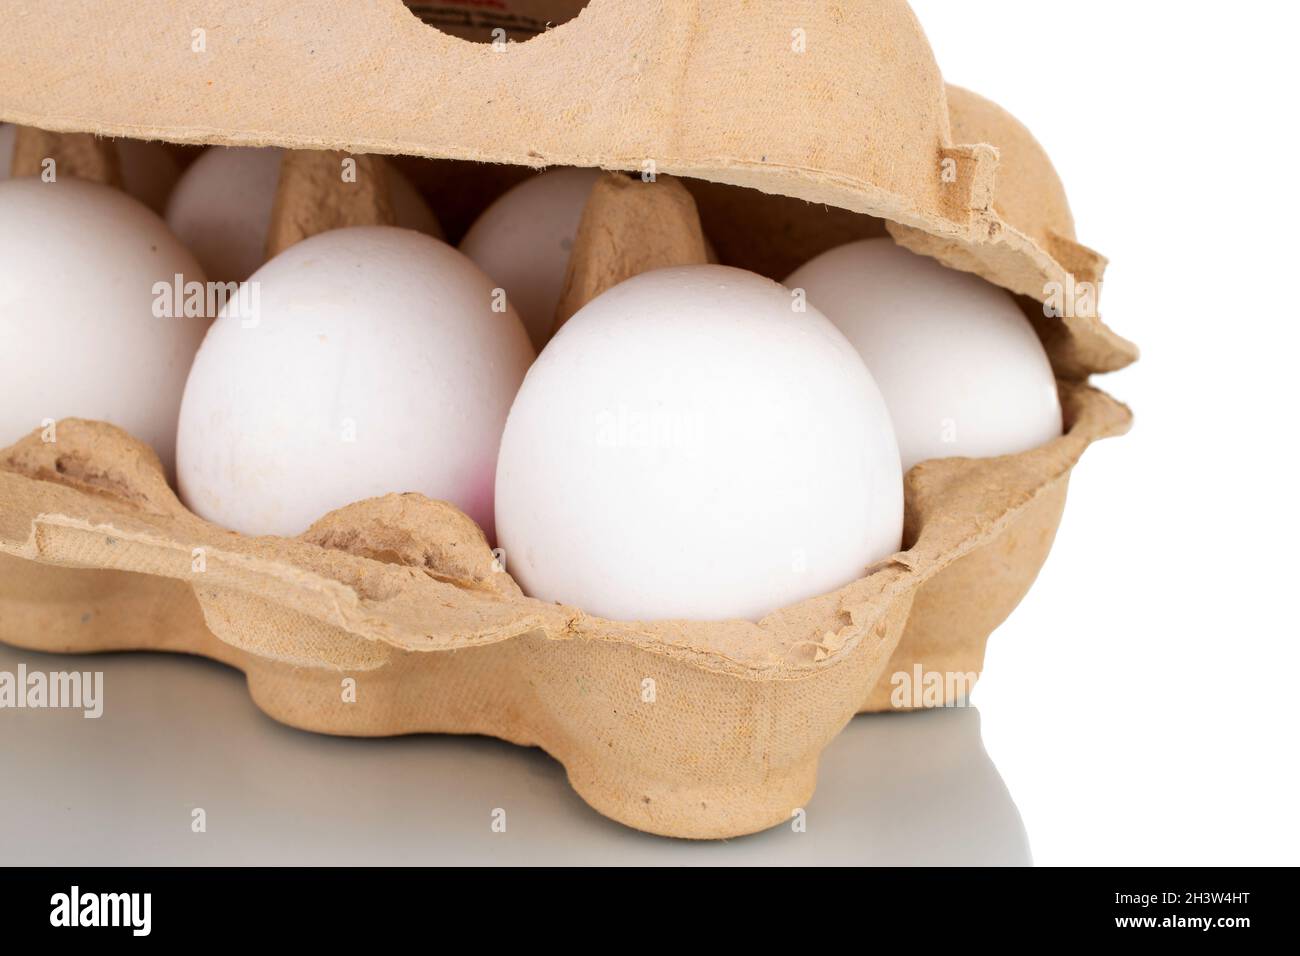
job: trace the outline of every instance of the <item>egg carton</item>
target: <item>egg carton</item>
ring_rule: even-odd
[[[474,45],[426,26],[395,0],[313,8],[309,22],[292,2],[208,2],[115,8],[113,36],[149,47],[133,56],[80,35],[108,13],[32,10],[0,35],[0,61],[30,65],[0,85],[0,118],[44,130],[23,135],[28,154],[56,151],[74,173],[111,182],[113,171],[85,133],[195,142],[287,146],[270,251],[329,227],[387,220],[381,190],[340,191],[322,149],[538,166],[558,163],[655,174],[645,190],[611,179],[587,204],[558,320],[616,278],[701,255],[700,222],[724,261],[776,277],[838,242],[888,231],[898,242],[1015,291],[1046,345],[1058,378],[1066,427],[1063,437],[1019,456],[923,461],[906,475],[904,549],[845,587],[750,621],[615,622],[524,596],[475,524],[451,505],[404,493],[358,502],[324,516],[299,538],[247,537],[204,522],[177,501],[152,450],[111,425],[69,418],[0,452],[0,640],[41,651],[167,650],[201,654],[244,669],[254,701],[275,719],[310,731],[365,736],[418,732],[479,733],[545,749],[564,765],[574,789],[598,811],[643,831],[707,839],[753,832],[785,821],[812,796],[819,753],[855,713],[915,707],[895,697],[894,674],[978,674],[988,636],[1025,594],[1050,550],[1074,464],[1092,441],[1127,430],[1129,410],[1086,383],[1087,375],[1131,363],[1137,351],[1088,309],[1048,316],[1041,303],[1057,290],[1100,281],[1105,259],[1077,243],[1064,193],[1047,157],[1021,125],[994,104],[944,83],[910,9],[900,0],[800,5],[778,15],[745,3],[667,4],[593,0],[578,16],[522,44]],[[192,21],[219,58],[152,42],[164,5],[171,21]],[[491,166],[429,163],[424,190],[435,198],[456,183],[492,180]],[[491,31],[465,5],[441,4],[468,17],[464,32]],[[87,70],[100,80],[92,91],[66,78]]]

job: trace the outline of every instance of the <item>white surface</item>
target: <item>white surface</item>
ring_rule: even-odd
[[[0,182],[0,383],[0,447],[8,446],[49,420],[76,417],[106,421],[124,428],[153,447],[170,473],[173,467],[177,414],[188,369],[209,322],[204,318],[154,315],[155,282],[172,286],[178,273],[187,281],[204,281],[198,264],[153,212],[118,190],[66,177],[53,182],[29,176]]]
[[[15,672],[20,660],[31,670],[102,670],[105,714],[95,721],[68,710],[0,711],[0,863],[16,865],[171,864],[269,865],[456,864],[635,864],[668,865],[960,863],[1019,866],[1031,858],[1015,805],[980,743],[979,713],[973,709],[856,719],[827,749],[803,833],[786,826],[731,841],[697,843],[644,835],[600,816],[571,791],[560,765],[541,752],[481,737],[421,736],[367,740],[316,736],[276,724],[252,705],[240,673],[201,659],[157,655],[56,656],[25,652],[0,644],[0,671]],[[207,832],[192,832],[193,813],[203,810]],[[505,832],[493,832],[494,810],[505,811]]]
[[[439,240],[396,227],[357,227],[326,232],[296,244],[258,270],[249,281],[261,291],[257,318],[222,311],[196,356],[182,403],[176,448],[181,497],[194,512],[226,528],[250,534],[297,535],[330,510],[373,496],[409,490],[454,503],[493,537],[493,492],[497,453],[510,404],[534,355],[522,325],[513,310],[494,311],[491,282],[468,258]]]
[[[558,168],[523,181],[496,200],[474,222],[460,243],[460,248],[505,289],[510,302],[520,314],[538,352],[550,338],[569,258],[589,194],[600,174],[599,170]]]
[[[616,285],[580,309],[551,340],[524,379],[502,437],[497,483],[497,518],[508,569],[528,595],[616,620],[759,618],[772,611],[844,586],[859,577],[863,568],[895,552],[901,542],[903,502],[898,450],[884,402],[859,355],[829,320],[811,307],[796,314],[787,289],[755,274],[717,264],[654,270]]]
[[[890,411],[904,471],[923,460],[947,457],[989,457],[1031,450],[1061,435],[1062,421],[1057,386],[1046,354],[1031,325],[1007,292],[973,275],[942,267],[935,260],[906,251],[887,237],[857,241],[831,249],[795,270],[783,283],[792,290],[803,289],[809,303],[831,319],[863,357]]]
[[[1216,16],[1206,8],[1168,3],[915,0],[913,5],[948,79],[1000,103],[1035,132],[1063,177],[1082,241],[1111,257],[1100,308],[1106,321],[1145,351],[1139,364],[1096,383],[1133,406],[1137,421],[1130,435],[1094,446],[1077,469],[1055,549],[1029,596],[992,639],[983,681],[976,691],[986,744],[1023,813],[1038,864],[1300,863],[1295,807],[1297,730],[1294,677],[1300,671],[1295,626],[1295,369],[1300,343],[1291,288],[1296,241],[1282,226],[1299,215],[1287,156],[1294,155],[1294,15],[1273,3],[1242,3]]]

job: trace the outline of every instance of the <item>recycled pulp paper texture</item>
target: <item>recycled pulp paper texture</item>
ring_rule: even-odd
[[[999,459],[926,461],[909,472],[906,483],[908,548],[841,590],[777,612],[758,622],[610,622],[524,597],[494,561],[479,528],[452,506],[407,494],[367,500],[330,514],[297,539],[249,538],[216,528],[189,513],[174,497],[151,450],[108,424],[64,420],[54,444],[32,436],[0,454],[0,639],[45,650],[168,649],[201,653],[245,668],[256,703],[277,719],[312,730],[362,735],[428,731],[486,733],[545,748],[565,764],[575,788],[597,809],[634,827],[677,836],[726,837],[777,824],[811,795],[819,752],[869,696],[911,628],[916,606],[934,586],[929,614],[941,619],[990,614],[964,576],[944,586],[946,573],[969,562],[1019,560],[1012,592],[1034,576],[1038,555],[1016,541],[1050,539],[1070,469],[1089,442],[1127,427],[1127,411],[1094,389],[1071,385],[1064,393],[1069,432],[1041,449]],[[357,675],[365,684],[362,707],[339,704],[339,672]],[[643,706],[647,679],[656,691],[654,706]]]
[[[22,126],[17,129],[10,171],[12,177],[37,176],[43,174],[45,161],[57,155],[59,171],[68,176],[121,187],[121,177],[118,152],[106,141],[85,133],[59,134],[32,127]]]
[[[52,445],[34,436],[0,454],[0,639],[51,651],[153,647],[202,653],[244,668],[258,706],[287,723],[333,733],[478,732],[543,746],[565,764],[576,790],[596,808],[635,827],[680,836],[725,837],[777,824],[811,795],[819,752],[856,710],[897,708],[881,675],[909,669],[979,670],[986,638],[1027,589],[1050,547],[1072,466],[1089,442],[1127,428],[1128,410],[1071,377],[1101,366],[1109,332],[1087,320],[1040,327],[1061,376],[1068,434],[1037,450],[1006,458],[924,462],[907,474],[906,549],[845,588],[776,612],[759,622],[613,622],[526,598],[493,560],[480,530],[452,506],[405,494],[364,501],[334,512],[297,539],[248,538],[210,526],[183,508],[167,486],[152,452],[109,425],[64,420]],[[942,202],[921,217],[927,193],[920,188],[893,210],[896,239],[942,235],[933,255],[972,257],[971,267],[1061,268],[1038,247],[1073,235],[1056,173],[1022,128],[992,104],[954,94],[954,110],[1012,157],[1001,173],[1006,202],[999,206],[988,179],[976,176],[968,231]],[[284,164],[271,237],[278,247],[331,225],[385,220],[381,201],[337,192],[336,179],[313,174],[338,159],[304,151]],[[624,243],[579,239],[569,271],[575,307],[610,277],[649,267]],[[883,187],[800,169],[757,167],[704,153],[736,183],[751,175],[779,194],[788,183],[880,199]],[[590,235],[630,236],[621,203],[594,201],[583,220]],[[697,255],[702,242],[694,217],[684,214],[657,256]],[[708,220],[725,223],[729,186],[697,182],[691,190]],[[623,193],[680,211],[689,209],[671,179]],[[988,173],[995,148],[938,149],[962,170]],[[338,673],[363,674],[371,690],[360,707],[339,705]],[[786,242],[759,251],[774,261],[800,252]],[[904,228],[913,213],[940,232]],[[654,707],[641,706],[646,679],[657,691]],[[778,207],[794,223],[809,207]],[[1002,222],[1008,241],[985,242]],[[894,124],[914,136],[917,127],[894,115]],[[46,115],[38,125],[74,129]],[[719,248],[740,248],[729,235]]]
[[[304,238],[331,229],[362,225],[393,225],[394,219],[384,161],[376,156],[356,156],[355,177],[345,182],[338,173],[345,154],[329,151],[290,151],[285,153],[281,162],[281,172],[268,233],[266,254],[268,259]]]
[[[0,61],[9,65],[0,94],[0,118],[49,130],[94,132],[186,143],[231,143],[447,157],[534,166],[571,165],[660,172],[749,187],[867,214],[896,223],[898,240],[1037,300],[1072,269],[1099,277],[1102,259],[1064,235],[1045,238],[1004,222],[996,206],[998,150],[984,141],[954,139],[945,87],[924,35],[904,0],[768,5],[732,0],[592,0],[573,18],[573,2],[554,4],[556,27],[523,43],[475,43],[439,32],[397,0],[304,6],[295,0],[151,0],[110,6],[85,0],[54,0],[15,11],[0,34]],[[1062,324],[1064,342],[1052,349],[1058,373],[1070,378],[1121,367],[1137,356],[1134,347],[1090,314]],[[549,5],[533,2],[517,8],[534,18]],[[470,3],[414,5],[466,10]]]
[[[841,591],[777,611],[762,621],[615,623],[588,617],[580,611],[525,599],[506,573],[498,573],[480,529],[452,506],[410,495],[359,503],[323,518],[301,539],[329,550],[303,549],[281,539],[248,539],[215,529],[188,512],[165,485],[148,450],[133,442],[118,448],[104,426],[63,426],[56,443],[44,443],[37,434],[11,456],[11,467],[37,477],[97,476],[83,481],[167,519],[127,548],[125,534],[113,534],[115,561],[139,546],[155,557],[185,558],[198,546],[204,555],[204,583],[222,581],[209,565],[213,560],[239,578],[261,604],[280,605],[355,636],[334,638],[321,634],[311,659],[341,665],[333,655],[349,647],[348,666],[361,666],[375,652],[355,639],[381,640],[408,649],[444,649],[503,640],[537,629],[559,636],[588,635],[649,643],[697,658],[695,663],[735,673],[781,675],[831,658],[842,645],[861,639],[897,595],[915,588],[971,548],[980,530],[997,526],[1026,504],[997,494],[1002,484],[956,500],[962,507],[933,526],[957,529],[940,537],[922,566],[915,563],[928,544],[916,526],[909,534],[910,551],[893,563],[914,573],[898,577],[884,568]],[[594,188],[570,262],[568,301],[575,309],[608,282],[663,262],[700,260],[705,247],[692,200],[678,184],[668,178],[649,184],[611,177]],[[304,210],[345,211],[350,222],[380,221],[391,214],[382,189],[356,190],[350,205],[327,200],[341,189],[335,176],[318,174],[336,158],[306,153],[285,159],[271,229],[273,237],[308,219]],[[375,588],[375,562],[345,574],[323,558],[344,551],[404,567],[416,586],[395,589],[390,581]],[[1010,470],[1022,467],[1032,495],[1059,475],[1042,476],[1028,467],[1031,458],[1012,456]],[[276,647],[241,632],[235,643],[283,660]],[[659,226],[640,247],[631,241],[641,218],[652,218]],[[579,295],[576,276],[605,277]],[[915,468],[908,479],[942,469],[942,461]],[[992,464],[963,462],[962,473],[980,474]],[[373,618],[367,601],[378,596],[385,612]],[[1089,440],[1114,428],[1110,422],[1085,437]],[[317,229],[333,225],[328,217],[309,221]],[[845,604],[858,587],[863,605]],[[420,586],[431,583],[446,594],[425,593]],[[186,579],[194,572],[182,559],[179,572]],[[110,566],[130,570],[149,568],[117,563]],[[167,563],[157,573],[176,570]],[[40,558],[54,553],[37,548]]]
[[[999,156],[998,179],[1003,188],[995,188],[991,205],[979,214],[986,226],[967,237],[942,236],[897,222],[887,225],[896,241],[914,251],[934,257],[951,267],[975,272],[1019,294],[1042,302],[1046,282],[1073,289],[1086,283],[1100,289],[1107,259],[1076,241],[1074,223],[1062,185],[1045,151],[1024,126],[999,106],[967,90],[949,84],[947,92],[953,134],[961,140],[996,144]],[[1077,378],[1118,367],[1099,359],[1093,335],[1098,322],[1094,312],[1068,309],[1058,318],[1046,319],[1040,307],[1028,311],[1046,345],[1058,376]],[[1129,347],[1126,353],[1135,358],[1137,349]]]
[[[694,199],[678,181],[665,177],[649,183],[610,173],[593,185],[577,232],[555,318],[556,330],[585,304],[625,279],[658,268],[703,264],[709,257]]]

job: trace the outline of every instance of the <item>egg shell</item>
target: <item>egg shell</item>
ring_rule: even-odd
[[[948,457],[985,457],[1018,453],[1040,446],[1062,434],[1062,418],[1057,386],[1047,355],[1027,318],[1007,292],[973,275],[945,268],[933,259],[907,251],[885,237],[851,242],[821,254],[791,274],[784,283],[791,289],[804,289],[808,300],[836,324],[862,355],[889,406],[905,470],[923,460]]]
[[[510,413],[502,443],[497,479],[497,522],[509,570],[527,594],[617,620],[750,618],[844,585],[900,546],[903,500],[898,453],[884,403],[859,356],[832,324],[815,310],[795,312],[787,289],[752,273],[713,264],[654,270],[627,280],[592,300],[563,326],[529,372]]]
[[[115,423],[151,445],[171,474],[178,408],[191,361],[209,324],[208,318],[155,316],[155,282],[173,286],[175,276],[202,283],[206,279],[196,259],[177,241],[160,218],[136,200],[111,187],[69,178],[48,184],[36,176],[0,181],[0,381],[4,381],[4,401],[0,403],[0,444],[11,443],[49,419],[80,417]]]
[[[458,247],[500,285],[524,322],[535,348],[540,351],[550,337],[570,255],[586,203],[595,183],[602,174],[600,170],[584,168],[551,169],[514,186],[488,207],[471,226]]]
[[[266,245],[279,178],[281,148],[211,147],[194,160],[173,189],[165,214],[169,225],[187,246],[192,249],[215,281],[241,281],[251,275],[265,260]],[[440,238],[442,233],[433,213],[406,177],[389,163],[386,170],[396,225]]]
[[[225,310],[214,324],[197,356],[184,395],[178,437],[178,471],[182,498],[195,513],[226,528],[252,534],[296,535],[330,510],[372,496],[408,490],[451,502],[471,516],[491,538],[493,483],[500,434],[512,400],[534,353],[515,313],[493,310],[492,282],[466,258],[442,241],[396,227],[356,227],[325,232],[296,244],[258,270],[249,280],[261,297],[255,318]]]

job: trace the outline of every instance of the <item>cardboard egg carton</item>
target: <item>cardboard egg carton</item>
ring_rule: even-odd
[[[840,241],[880,234],[1014,291],[1042,336],[1058,376],[1067,431],[1060,439],[1018,456],[923,461],[907,474],[904,549],[845,587],[751,621],[611,621],[524,596],[473,521],[448,504],[405,493],[361,501],[326,515],[298,538],[247,537],[204,522],[178,502],[151,450],[110,424],[67,419],[0,452],[0,640],[44,651],[156,649],[202,654],[244,669],[255,702],[278,721],[333,734],[481,733],[545,749],[563,764],[576,791],[601,813],[648,832],[703,839],[748,833],[785,821],[812,796],[819,753],[854,714],[949,701],[894,698],[894,673],[977,674],[988,636],[1025,594],[1050,549],[1073,466],[1091,442],[1127,430],[1129,411],[1086,383],[1087,374],[1123,367],[1137,352],[1089,310],[1044,314],[1052,289],[1099,282],[1105,259],[1078,244],[1060,183],[1042,149],[1013,117],[970,93],[945,87],[918,25],[903,0],[803,5],[779,16],[748,3],[649,4],[611,0],[574,3],[513,3],[509,30],[551,19],[560,24],[523,43],[476,44],[435,30],[395,0],[311,8],[283,0],[248,3],[192,0],[113,9],[113,36],[142,47],[131,55],[83,34],[108,14],[90,3],[33,8],[0,35],[0,62],[21,64],[0,82],[0,118],[43,130],[19,137],[27,156],[56,153],[81,175],[109,182],[116,173],[87,133],[201,143],[286,145],[269,251],[332,226],[389,221],[380,164],[366,157],[368,190],[341,186],[333,151],[435,158],[417,179],[441,215],[440,194],[464,201],[464,185],[496,183],[501,169],[464,160],[525,166],[576,165],[645,173],[650,182],[608,176],[593,190],[578,234],[557,322],[615,281],[656,266],[703,260],[706,233],[722,261],[777,277]],[[425,18],[477,39],[493,35],[495,14],[451,1],[414,6]],[[205,52],[158,40],[163,22],[203,32]],[[92,72],[94,87],[70,78]]]

